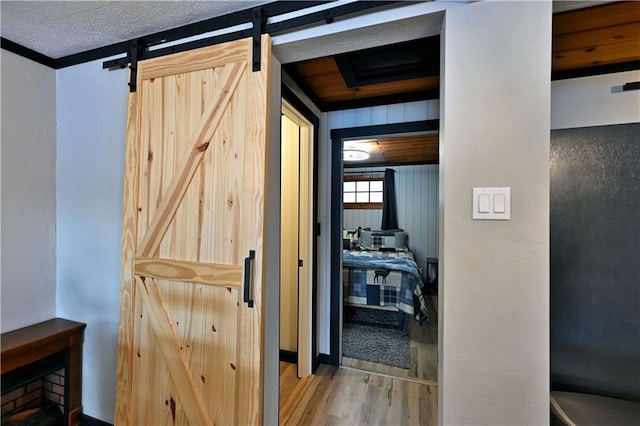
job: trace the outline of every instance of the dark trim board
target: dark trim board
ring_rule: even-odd
[[[320,353],[315,361],[319,364],[333,365],[331,363],[331,359],[330,355],[322,353]]]
[[[16,54],[51,68],[56,68],[55,60],[54,59],[35,51],[25,47],[1,36],[0,41],[0,46],[1,48]]]
[[[377,163],[368,163],[368,161],[365,165],[359,164],[345,164],[344,167],[346,170],[351,169],[363,167],[386,167],[401,166],[420,165],[435,164],[439,164],[439,160],[435,160],[431,161],[418,161],[397,163],[393,162]],[[358,204],[354,203],[351,208],[357,208]]]
[[[316,232],[313,237],[312,282],[312,371],[314,374],[319,365],[316,358],[318,351],[318,335],[317,330],[318,304],[317,300],[318,286],[318,240],[320,227],[318,221],[318,216],[319,158],[319,134],[320,120],[318,116],[298,98],[292,90],[283,83],[281,91],[281,96],[306,119],[312,124],[313,128],[313,211],[312,223]]]
[[[372,8],[377,8],[403,2],[393,1],[361,1],[341,5],[328,9],[312,13],[302,16],[275,23],[265,25],[265,31],[271,34],[292,29],[319,22],[324,21],[328,24],[333,23],[335,18],[348,15]],[[303,2],[300,3],[307,3],[308,8],[315,4],[327,3],[323,1],[313,2]],[[287,0],[283,3],[289,3]]]
[[[631,61],[622,63],[596,66],[572,70],[565,70],[552,72],[551,77],[552,81],[585,77],[599,75],[623,72],[638,70],[640,70],[640,60],[636,61]]]
[[[348,128],[332,129],[330,135],[333,144],[337,141],[342,142],[342,139],[355,137],[376,136],[394,134],[410,133],[426,131],[435,131],[439,130],[439,119],[429,120],[378,125],[365,126]],[[342,148],[340,146],[340,154]],[[336,147],[332,145],[333,149]]]
[[[325,111],[323,107],[324,103],[317,97],[312,89],[308,86],[303,78],[292,68],[285,68],[285,66],[282,66],[283,73],[287,74],[299,88],[311,101],[321,111]]]
[[[623,91],[640,90],[640,81],[636,81],[634,82],[630,82],[623,85]]]
[[[439,119],[421,121],[336,129],[330,131],[331,142],[331,208],[330,269],[331,273],[330,278],[331,287],[330,296],[330,344],[329,365],[338,366],[340,361],[340,310],[342,303],[341,297],[342,273],[341,269],[342,261],[342,237],[341,233],[342,221],[341,209],[337,207],[341,205],[343,164],[342,153],[343,140],[347,138],[376,136],[390,134],[396,134],[439,130]]]
[[[298,353],[296,352],[280,349],[279,354],[279,361],[281,362],[285,362],[293,364],[297,364],[298,362]]]
[[[81,414],[80,419],[80,425],[83,426],[114,426],[109,423],[103,421],[92,417],[85,414]]]

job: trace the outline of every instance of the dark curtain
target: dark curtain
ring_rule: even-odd
[[[395,189],[395,179],[394,175],[395,171],[392,169],[385,169],[384,185],[383,190],[383,209],[381,230],[398,229],[397,213]]]

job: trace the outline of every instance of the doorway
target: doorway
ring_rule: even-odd
[[[438,185],[437,138],[438,120],[423,121],[332,130],[332,222],[331,327],[331,360],[333,365],[339,365],[433,383],[437,381],[437,286],[428,264],[437,257],[437,189]],[[425,162],[417,153],[418,145],[413,145],[411,151],[413,164],[395,165],[396,185],[400,209],[398,226],[404,229],[394,234],[404,236],[405,246],[392,253],[363,248],[362,229],[380,230],[381,211],[369,210],[362,212],[360,202],[351,209],[344,209],[343,198],[347,196],[347,180],[361,183],[363,179],[373,179],[390,164],[373,164],[355,168],[353,163],[347,168],[343,156],[343,146],[352,145],[354,139],[375,140],[375,145],[370,152],[372,158],[388,142],[395,146],[379,156],[389,161],[393,150],[399,150],[404,138],[416,138],[429,132],[436,137],[435,157]],[[360,262],[359,256],[364,254],[369,262],[371,256],[402,256],[402,268],[407,268],[406,272],[393,271],[384,284],[373,264],[367,269]],[[358,234],[359,244],[356,250],[345,250],[344,232]],[[419,308],[414,308],[411,291],[407,297],[402,296],[410,286],[420,297]],[[382,346],[397,342],[397,346],[384,348],[384,356],[378,356]],[[433,195],[420,200],[430,187]],[[399,318],[406,318],[398,332]],[[381,339],[379,344],[371,343],[374,338]],[[369,217],[372,223],[365,223]]]
[[[317,354],[316,345],[316,300],[317,250],[316,233],[317,187],[317,146],[318,118],[297,101],[290,91],[283,87],[281,126],[282,131],[281,144],[281,252],[280,313],[280,361],[296,364],[296,376],[300,378],[307,377],[315,371]]]

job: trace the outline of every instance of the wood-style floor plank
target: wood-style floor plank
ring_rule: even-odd
[[[420,326],[418,322],[412,319],[410,321],[409,331],[410,335],[410,353],[411,351],[409,378],[411,377],[434,382],[438,381],[437,373],[438,367],[438,327],[437,320],[438,316],[437,303],[437,295],[428,295],[426,300],[429,311],[429,318],[428,322]]]
[[[429,385],[371,373],[344,368],[337,368],[321,364],[316,374],[302,380],[295,378],[295,365],[288,366],[281,362],[280,399],[280,425],[435,425],[437,421],[437,387]]]

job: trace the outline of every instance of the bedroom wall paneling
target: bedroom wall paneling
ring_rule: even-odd
[[[343,228],[349,230],[354,230],[360,227],[364,228],[368,227],[372,229],[379,229],[382,218],[382,209],[343,209]],[[356,169],[359,171],[363,171],[367,169]],[[397,168],[393,167],[396,171],[396,177],[397,175]]]
[[[640,251],[640,187],[637,180],[640,175],[640,123],[557,130],[551,132],[551,249],[550,254],[551,300],[551,377],[553,390],[570,390],[640,401],[640,267],[637,256]]]
[[[441,89],[439,256],[439,371],[439,424],[549,424],[549,159],[551,36],[552,2],[475,2],[447,12],[442,32]],[[479,221],[471,219],[472,187],[510,186],[512,190],[511,221]]]
[[[438,165],[411,165],[409,166],[395,166],[389,167],[395,170],[398,223],[399,227],[407,231],[409,248],[414,254],[416,262],[421,267],[423,279],[425,279],[427,257],[437,258],[438,235],[437,231],[438,215]],[[382,214],[382,209],[343,209],[343,228],[348,229],[356,229],[360,227],[371,227],[371,229],[380,229]],[[367,167],[366,168],[347,169],[351,172],[366,171]],[[375,167],[368,170],[381,170],[388,167]]]
[[[1,56],[2,113],[1,206],[1,245],[3,249],[1,255],[1,325],[3,333],[56,317],[56,193],[56,94],[55,71],[45,66],[2,49]]]

